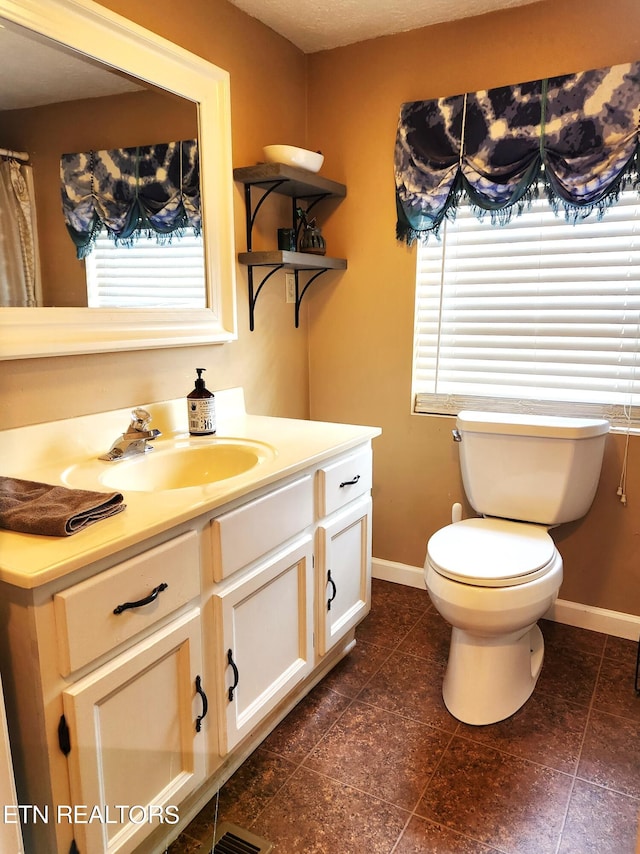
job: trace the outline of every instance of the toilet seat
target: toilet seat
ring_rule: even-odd
[[[433,569],[441,575],[457,582],[480,587],[503,587],[520,585],[541,577],[554,565],[556,553],[555,544],[545,528],[534,524],[493,518],[471,518],[447,526],[439,530],[430,538],[427,549],[428,559]]]

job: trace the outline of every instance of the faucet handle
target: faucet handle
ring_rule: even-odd
[[[130,430],[142,432],[146,432],[152,417],[148,411],[142,408],[137,408],[131,411],[131,421]]]

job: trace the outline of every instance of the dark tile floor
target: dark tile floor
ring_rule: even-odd
[[[248,759],[220,791],[217,821],[230,820],[273,842],[278,854],[565,854],[634,854],[640,804],[640,701],[634,690],[636,643],[542,620],[546,649],[544,666],[534,696],[506,722],[477,728],[459,723],[445,709],[440,692],[450,632],[422,590],[373,580],[373,610],[357,630],[358,646],[304,699]],[[214,798],[170,848],[168,854],[192,854],[211,836],[216,806]]]

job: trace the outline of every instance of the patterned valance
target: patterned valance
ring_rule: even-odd
[[[461,194],[465,192],[479,216],[490,210],[495,220],[506,221],[533,197],[542,183],[554,208],[563,208],[569,217],[582,218],[595,209],[602,212],[614,200],[624,184],[638,181],[640,102],[640,62],[628,64],[433,100],[407,103],[401,106],[395,149],[395,173],[397,208],[397,238],[409,244],[437,233],[444,216],[454,216],[456,203]]]
[[[135,147],[67,154],[61,156],[62,207],[68,231],[76,247],[78,258],[84,258],[90,252],[94,240],[104,227],[116,242],[132,243],[141,235],[157,235],[159,239],[190,226],[200,234],[201,224],[198,141],[190,140]]]

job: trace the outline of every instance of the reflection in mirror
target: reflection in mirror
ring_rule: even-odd
[[[0,97],[0,151],[12,151],[14,157],[0,156],[0,232],[4,238],[0,244],[0,306],[71,306],[116,307],[205,305],[204,260],[202,240],[191,233],[185,241],[178,235],[161,243],[153,237],[143,238],[135,248],[123,245],[113,246],[101,239],[98,253],[79,261],[64,222],[60,198],[60,159],[63,154],[140,146],[197,137],[197,105],[73,53],[58,44],[38,37],[21,27],[6,26],[0,30],[0,72],[4,83]],[[189,298],[181,296],[180,266],[174,266],[180,256],[193,270],[184,288]],[[19,202],[15,194],[19,184],[23,188]],[[154,303],[153,292],[160,296]]]
[[[28,40],[53,56],[62,72],[56,74],[44,60],[25,59],[15,72],[1,66],[10,51],[0,39],[0,65],[3,75],[2,94],[16,96],[19,89],[9,83],[9,75],[68,85],[67,90],[30,101],[0,101],[0,148],[26,153],[32,168],[42,286],[37,308],[19,307],[0,308],[0,359],[178,346],[228,341],[236,337],[235,278],[229,77],[226,71],[89,0],[21,0],[0,0],[0,33]],[[78,261],[60,209],[60,156],[64,153],[128,147],[198,139],[204,259],[204,296],[175,308],[122,308],[112,302],[107,310],[88,307],[85,261]]]
[[[35,307],[42,304],[42,295],[37,237],[37,226],[32,169],[28,162],[28,153],[0,149],[0,306],[23,307]]]
[[[90,254],[84,259],[87,281],[87,296],[88,306],[94,308],[143,307],[178,307],[201,308],[206,306],[203,234],[195,234],[193,229],[187,228],[167,242],[159,242],[152,237],[145,237],[132,245],[122,245],[109,238],[103,230],[95,240]]]

